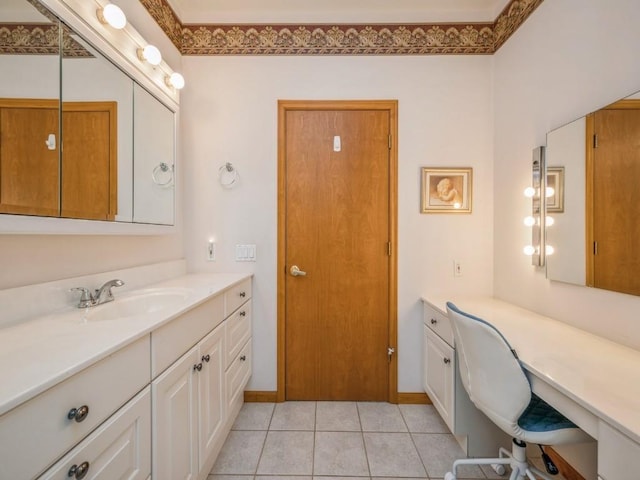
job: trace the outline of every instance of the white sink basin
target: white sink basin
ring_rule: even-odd
[[[133,293],[128,296],[117,297],[114,301],[93,307],[87,310],[82,317],[88,321],[112,320],[152,313],[176,306],[186,300],[189,295],[189,289],[151,289]]]

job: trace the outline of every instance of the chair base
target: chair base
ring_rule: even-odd
[[[511,453],[503,448],[499,448],[499,457],[495,458],[485,458],[477,459],[473,458],[456,460],[453,465],[453,470],[445,475],[444,480],[457,480],[457,468],[464,465],[490,465],[498,474],[503,475],[505,471],[504,465],[509,465],[511,468],[511,474],[508,480],[519,480],[523,479],[536,480],[540,478],[544,480],[554,480],[550,476],[528,463],[526,457],[526,444],[517,439],[513,439]]]

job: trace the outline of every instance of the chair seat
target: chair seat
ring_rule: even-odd
[[[543,444],[578,443],[584,441],[589,441],[590,438],[572,422],[559,412],[544,401],[544,400],[532,393],[531,401],[523,413],[518,420],[518,425],[522,430],[521,435],[517,436],[524,441]]]

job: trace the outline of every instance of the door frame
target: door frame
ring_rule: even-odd
[[[388,389],[387,402],[398,403],[397,374],[398,357],[397,334],[397,240],[398,168],[398,100],[278,100],[278,173],[277,280],[277,383],[276,402],[285,402],[285,356],[286,352],[285,319],[286,293],[285,289],[286,269],[286,247],[285,243],[286,225],[286,115],[287,111],[356,110],[376,110],[389,112],[391,137],[389,153],[389,238],[391,243],[389,277],[389,346],[396,349],[389,362]]]

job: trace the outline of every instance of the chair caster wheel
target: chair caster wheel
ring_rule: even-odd
[[[444,480],[456,480],[456,476],[451,472],[447,472],[445,475]]]
[[[499,475],[504,475],[506,471],[506,469],[504,465],[500,464],[491,464],[492,469]]]

